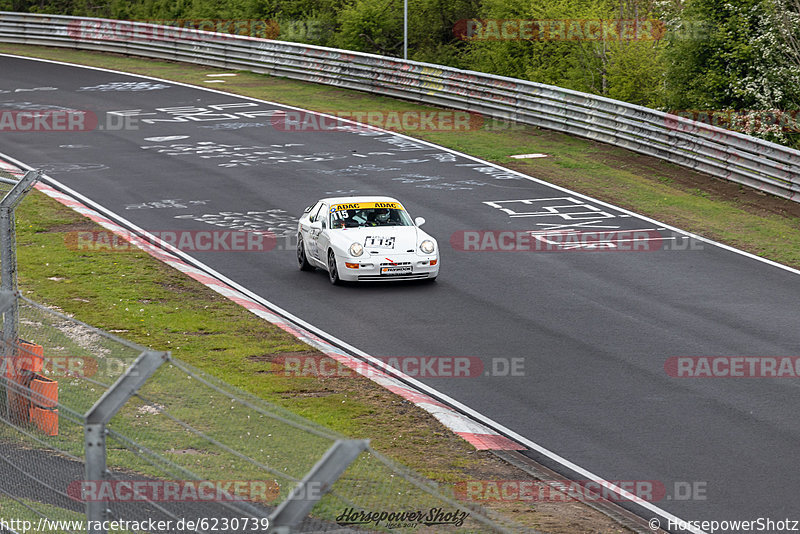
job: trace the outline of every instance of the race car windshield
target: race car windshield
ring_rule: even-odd
[[[386,208],[353,208],[355,209],[339,210],[331,213],[331,228],[334,229],[385,226],[413,226],[414,224],[406,212],[402,209]]]

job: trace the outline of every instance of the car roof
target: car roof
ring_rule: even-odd
[[[324,202],[330,205],[335,204],[353,203],[362,202],[393,202],[400,203],[397,199],[386,196],[350,196],[348,197],[331,197],[320,199],[321,202]]]

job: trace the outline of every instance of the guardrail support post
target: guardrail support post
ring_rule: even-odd
[[[17,182],[7,179],[2,179],[3,183],[14,183],[13,187],[0,201],[0,290],[16,293],[17,289],[16,233],[15,222],[15,209],[40,178],[41,170],[26,172]],[[5,376],[6,366],[15,353],[17,345],[18,333],[18,307],[16,296],[11,305],[3,313],[3,356],[0,362],[0,376]],[[4,417],[9,418],[9,402],[7,389],[3,387],[4,391],[0,392],[0,403],[2,403],[2,412]]]
[[[170,356],[170,352],[144,351],[120,378],[109,388],[85,415],[84,433],[85,437],[85,483],[96,484],[107,479],[106,444],[106,425],[117,412]],[[86,501],[86,514],[89,527],[87,534],[106,534],[107,530],[102,528],[92,528],[102,524],[109,519],[108,501]]]

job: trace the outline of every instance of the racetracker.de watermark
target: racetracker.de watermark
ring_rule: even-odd
[[[800,356],[672,356],[665,361],[664,368],[667,375],[674,378],[800,378]]]
[[[304,355],[290,356],[279,356],[272,360],[273,370],[286,376],[337,378],[342,377],[352,377],[357,375],[370,376],[380,376],[387,372],[381,364],[390,367],[412,378],[476,378],[486,376],[498,377],[525,376],[525,359],[521,357],[497,357],[484,359],[467,356],[392,356],[375,358],[380,363],[374,364],[358,361],[341,362],[323,355]]]
[[[26,371],[38,373],[48,378],[87,378],[99,375],[108,376],[117,376],[122,374],[130,367],[132,362],[121,358],[107,357],[56,355],[39,356],[20,350],[17,356],[0,356],[0,360],[7,359],[6,373],[10,376],[23,376]]]
[[[461,230],[451,234],[450,243],[453,249],[462,252],[597,252],[650,252],[666,250],[701,250],[704,243],[692,237],[681,235],[664,235],[660,230],[638,230],[585,231],[567,230],[548,231],[528,230]]]
[[[275,234],[267,231],[229,230],[168,230],[164,231],[148,231],[154,238],[184,252],[266,252],[275,249],[277,240]],[[66,233],[64,237],[65,246],[72,250],[88,252],[127,252],[141,250],[133,243],[142,243],[146,241],[143,237],[132,233],[121,233],[101,230],[99,231],[75,231]]]
[[[67,30],[68,36],[76,40],[135,41],[139,40],[150,41],[170,41],[187,40],[221,41],[225,42],[236,40],[238,36],[245,36],[269,39],[277,38],[280,34],[280,26],[278,21],[269,19],[212,19],[152,19],[136,21],[94,20],[75,20],[68,23]],[[211,32],[199,34],[198,31]]]
[[[664,125],[671,130],[694,133],[698,126],[679,119],[686,119],[708,125],[741,132],[762,131],[800,132],[800,111],[796,110],[765,109],[759,110],[753,109],[735,110],[692,109],[694,110],[675,110],[668,113],[664,118]]]
[[[708,24],[701,21],[684,21],[678,26],[671,27],[663,21],[656,19],[461,19],[453,25],[453,34],[457,39],[472,41],[526,41],[585,42],[608,41],[626,42],[637,41],[655,41],[663,39],[668,36],[673,39],[698,39],[708,35]]]
[[[543,41],[602,41],[611,40],[634,41],[650,41],[662,39],[666,33],[666,26],[662,21],[651,19],[463,19],[454,24],[453,31],[455,37],[462,40],[479,41],[505,41],[520,40]]]
[[[511,480],[468,480],[457,482],[454,488],[456,498],[467,501],[491,501],[541,503],[587,502],[607,501],[614,502],[657,502],[665,500],[674,501],[707,501],[707,483],[700,481],[676,481],[670,484],[655,480],[614,480],[601,482],[592,480]]]
[[[273,502],[279,495],[280,489],[277,483],[273,481],[233,480],[221,481],[201,480],[92,480],[88,481],[74,481],[67,486],[67,495],[74,500],[84,502],[216,502],[247,501],[265,503]]]
[[[139,129],[137,117],[127,117],[104,113],[102,122],[94,111],[64,109],[18,110],[0,109],[0,132],[74,132],[103,131],[123,131]]]
[[[321,115],[316,113],[300,111],[288,111],[274,116],[271,120],[272,127],[283,132],[311,132],[372,131],[376,128],[393,131],[439,131],[458,132],[480,130],[484,124],[483,115],[462,111],[441,110],[433,111],[394,111],[374,110],[372,111],[336,111]]]

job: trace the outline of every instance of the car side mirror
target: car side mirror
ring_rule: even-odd
[[[327,227],[326,221],[324,219],[321,221],[321,225],[322,229],[326,229]]]
[[[414,220],[416,226],[420,227],[421,226],[426,222],[424,218],[422,217],[416,217]]]

